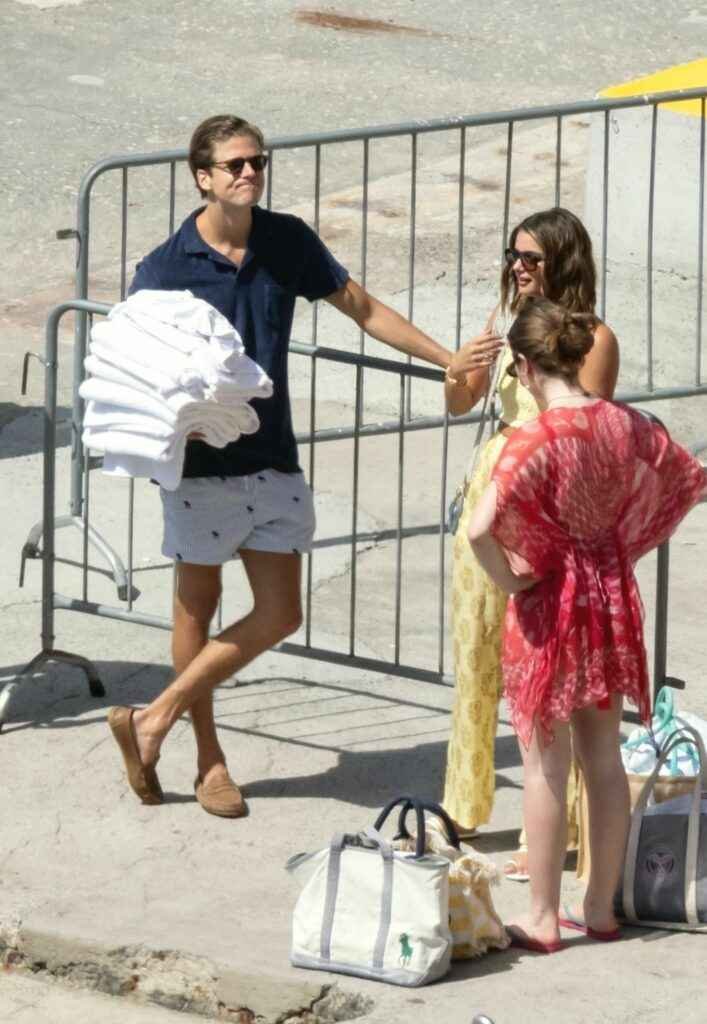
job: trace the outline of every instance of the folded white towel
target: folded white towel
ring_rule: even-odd
[[[170,394],[179,388],[179,384],[168,374],[163,372],[159,369],[147,367],[130,358],[124,354],[116,352],[109,346],[97,341],[90,341],[90,355],[98,359],[104,364],[122,370],[164,396]]]
[[[204,339],[214,338],[221,339],[226,354],[234,350],[234,336],[242,347],[240,337],[228,320],[205,300],[197,298],[189,291],[169,291],[144,289],[128,297],[125,301],[114,306],[108,315],[111,320],[126,316],[144,329],[156,330],[156,324],[161,324],[178,330],[164,333],[165,339],[179,348],[184,346],[184,336],[197,335]],[[146,325],[151,320],[151,327]]]
[[[234,398],[269,398],[272,394],[272,382],[262,369],[246,355],[238,333],[230,329],[229,348],[225,348],[223,336],[207,340],[195,335],[188,351],[175,349],[168,338],[173,333],[183,339],[183,332],[137,313],[135,320],[126,315],[96,324],[92,330],[90,351],[112,365],[125,369],[165,394],[175,387],[183,387],[196,397],[207,397],[226,402]],[[137,325],[138,320],[155,329],[156,335]]]
[[[259,427],[259,418],[251,406],[244,402],[225,405],[208,401],[194,401],[189,396],[179,393],[165,399],[147,394],[126,386],[95,378],[89,378],[80,385],[79,394],[93,404],[86,410],[89,422],[85,424],[88,430],[94,429],[92,421],[96,415],[94,402],[101,407],[100,429],[109,429],[111,408],[116,420],[124,419],[126,413],[133,412],[166,425],[173,432],[183,431],[204,433],[207,443],[212,443],[206,435],[211,430],[220,436],[222,430],[229,434],[224,444],[237,439],[242,433],[251,434],[256,432]]]
[[[93,430],[108,430],[125,432],[152,437],[171,438],[174,434],[174,427],[162,420],[136,411],[111,404],[99,402],[89,401],[86,408],[83,421],[84,429]]]
[[[90,351],[84,365],[91,376],[80,385],[79,394],[87,402],[82,439],[85,446],[104,455],[104,472],[125,476],[146,476],[157,480],[167,489],[175,489],[180,482],[187,439],[196,434],[213,447],[221,448],[245,434],[255,433],[260,425],[256,411],[247,403],[254,398],[270,398],[273,384],[263,369],[247,356],[240,335],[218,311],[189,292],[169,292],[144,290],[113,307],[107,320],[92,328]]]
[[[91,332],[91,338],[116,349],[120,353],[124,353],[142,365],[172,373],[172,367],[178,369],[182,367],[193,350],[204,343],[200,336],[192,335],[183,335],[175,329],[174,333],[187,343],[178,348],[163,337],[139,326],[130,318],[126,316],[116,319],[109,319],[95,324]],[[159,329],[160,325],[149,320],[149,324],[153,324]]]
[[[193,393],[200,388],[205,396],[219,402],[228,402],[232,400],[250,400],[254,398],[268,398],[272,396],[273,390],[272,382],[262,368],[244,353],[233,353],[229,363],[230,369],[225,371],[219,363],[215,362],[212,347],[203,346],[193,351],[179,376],[179,385]]]
[[[184,452],[175,452],[173,461],[161,462],[138,456],[113,453],[104,453],[102,472],[107,475],[125,478],[146,478],[155,481],[166,490],[176,490],[182,479],[182,475]]]
[[[191,397],[180,392],[165,398],[156,393],[150,393],[124,381],[120,382],[103,378],[91,377],[80,384],[79,394],[86,401],[94,401],[134,410],[146,415],[155,417],[175,427],[178,410],[192,402]],[[115,377],[119,375],[120,371],[115,371]]]

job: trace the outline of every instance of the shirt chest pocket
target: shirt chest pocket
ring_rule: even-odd
[[[289,321],[294,303],[293,297],[280,285],[273,281],[268,281],[265,286],[264,302],[266,320],[271,327],[279,329],[286,325]]]

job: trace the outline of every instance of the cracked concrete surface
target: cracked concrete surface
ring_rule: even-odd
[[[188,722],[178,724],[159,769],[169,800],[158,810],[141,807],[125,790],[122,769],[104,721],[110,703],[149,701],[170,677],[167,633],[103,619],[57,613],[57,644],[94,659],[108,690],[106,699],[90,699],[80,672],[54,664],[34,673],[15,694],[0,746],[0,925],[8,969],[0,973],[0,1017],[29,1024],[141,1024],[194,1019],[193,1010],[230,1020],[314,1024],[361,1015],[366,1024],[414,1019],[422,1024],[464,1024],[482,1010],[499,1024],[616,1021],[703,1023],[704,960],[697,936],[635,931],[617,950],[576,940],[561,958],[526,958],[511,951],[456,966],[446,982],[418,993],[292,969],[288,966],[288,928],[295,894],[282,868],[288,855],[321,846],[335,830],[369,826],[380,806],[404,786],[432,798],[440,796],[451,695],[444,687],[271,654],[217,692],[218,721],[233,772],[243,785],[253,813],[238,824],[206,817],[193,798],[194,751]],[[25,589],[17,590],[19,553],[29,527],[41,514],[42,375],[32,363],[27,398],[19,396],[19,357],[28,347],[41,351],[47,310],[73,293],[74,244],[55,241],[54,232],[73,223],[77,186],[83,170],[107,152],[182,147],[189,131],[222,92],[238,35],[238,108],[275,135],[587,98],[609,82],[703,55],[693,13],[674,0],[657,7],[599,2],[588,30],[584,7],[565,5],[559,20],[553,6],[451,1],[439,6],[388,0],[385,16],[429,32],[423,43],[295,25],[291,0],[243,0],[222,31],[204,31],[203,14],[186,0],[65,5],[39,0],[30,5],[0,4],[3,37],[17,44],[0,70],[3,119],[23,164],[6,177],[6,271],[0,284],[0,500],[3,687],[38,650],[41,564],[29,561]],[[419,137],[415,320],[433,336],[453,340],[456,329],[456,138]],[[312,642],[348,652],[351,551],[340,539],[351,523],[351,445],[320,445],[316,486],[322,545],[313,555]],[[468,137],[461,334],[472,334],[484,319],[497,290],[504,128]],[[397,142],[371,144],[368,283],[396,308],[408,313],[409,151]],[[707,506],[694,512],[672,544],[669,670],[689,683],[677,702],[707,716],[700,672],[707,659],[701,561],[707,517]],[[402,543],[401,660],[426,669],[449,663],[448,640],[437,629],[438,540],[422,534]],[[356,653],[382,659],[395,654],[395,543],[369,540],[357,548]],[[340,145],[324,158],[321,233],[356,276],[360,274],[360,146]],[[659,374],[683,373],[693,310],[690,282],[657,266],[655,319]],[[511,220],[554,199],[553,125],[517,131]],[[159,514],[153,487],[137,492],[136,580],[142,592],[137,609],[167,615],[171,580],[159,552]],[[515,846],[520,818],[520,761],[504,720],[497,744],[498,788],[494,818],[477,843],[500,864]],[[364,442],[360,532],[373,534],[396,524],[396,438]],[[439,519],[439,447],[430,433],[405,438],[405,526],[425,526]],[[610,318],[623,346],[622,385],[640,378],[643,271],[609,264]],[[112,300],[118,288],[118,193],[108,181],[96,191],[92,296]],[[130,187],[129,266],[166,233],[165,183],[146,174]],[[275,160],[274,203],[311,219],[312,167],[294,151]],[[319,365],[318,427],[351,425],[352,378],[347,369]],[[582,211],[588,132],[581,118],[565,124],[561,201]],[[60,330],[58,510],[66,510],[72,325],[68,317]],[[125,553],[125,490],[93,474],[94,522]],[[366,414],[372,420],[398,416],[398,397],[386,379],[365,375]],[[686,440],[704,420],[702,400],[656,408]],[[358,336],[325,308],[318,319],[321,344],[358,348]],[[309,372],[293,357],[294,410],[298,430],[308,427]],[[468,431],[450,431],[450,481],[460,477],[468,457]],[[493,893],[503,917],[523,908],[528,892],[509,883]],[[239,566],[227,570],[226,619],[245,608]],[[439,386],[414,387],[414,413],[440,412]],[[99,570],[89,574],[90,599],[116,604],[113,584]],[[182,168],[177,176],[176,219],[195,205],[194,188]],[[62,559],[81,561],[81,536],[65,529],[56,540]],[[57,566],[57,590],[80,594],[81,576],[71,565]],[[641,565],[650,636],[655,562]],[[295,334],[310,338],[311,312],[301,304]],[[352,16],[381,16],[379,4],[361,0]],[[578,892],[568,869],[565,895]],[[90,995],[70,985],[99,986]]]

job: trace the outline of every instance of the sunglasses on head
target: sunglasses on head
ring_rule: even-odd
[[[512,265],[518,260],[520,260],[525,270],[536,270],[539,264],[544,261],[545,256],[541,253],[530,251],[519,251],[513,248],[507,248],[504,253],[505,259],[508,264]]]
[[[250,166],[254,172],[259,173],[265,170],[268,163],[268,155],[260,154],[250,157],[240,157],[225,161],[217,162],[212,163],[210,166],[219,168],[225,170],[234,177],[239,177],[242,173],[246,164]]]

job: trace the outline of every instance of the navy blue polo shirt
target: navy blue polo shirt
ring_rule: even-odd
[[[302,296],[312,301],[325,297],[343,287],[350,276],[306,223],[293,215],[270,212],[254,206],[252,228],[243,262],[239,267],[201,239],[195,221],[203,206],[191,214],[174,235],[139,262],[129,293],[144,289],[187,290],[211,304],[231,322],[242,338],[247,354],[265,370],[274,383],[272,398],[252,400],[260,420],[260,430],[218,450],[200,441],[188,441],[183,477],[234,476],[244,475],[270,468],[284,472],[299,472],[297,449],[292,426],[288,381],[288,350],[296,297]]]

